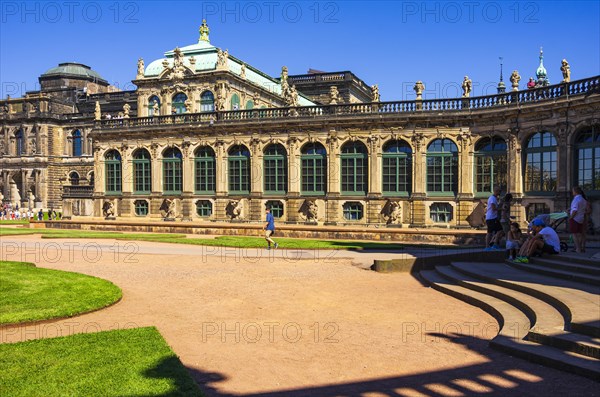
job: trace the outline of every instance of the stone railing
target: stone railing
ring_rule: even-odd
[[[94,190],[94,186],[90,185],[67,185],[63,187],[63,195],[62,193],[63,198],[92,198]]]
[[[298,119],[305,118],[359,116],[363,115],[406,114],[417,114],[426,112],[483,111],[487,110],[508,109],[536,103],[596,93],[600,93],[600,75],[591,78],[523,91],[515,91],[502,94],[476,97],[367,103],[315,106],[288,108],[272,108],[200,113],[187,113],[163,116],[120,119],[102,120],[95,123],[97,129],[127,128],[166,125],[203,123],[216,124],[246,121],[264,121],[294,118]]]

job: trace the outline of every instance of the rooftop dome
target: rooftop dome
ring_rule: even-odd
[[[61,76],[69,76],[76,77],[88,80],[99,81],[106,82],[106,80],[99,75],[96,71],[93,70],[88,66],[80,63],[68,62],[66,63],[61,63],[56,67],[50,69],[40,76],[42,78],[46,77]]]

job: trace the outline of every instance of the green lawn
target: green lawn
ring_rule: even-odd
[[[187,237],[183,234],[155,233],[129,233],[75,230],[48,229],[8,228],[0,228],[0,236],[39,234],[44,238],[86,238],[160,242],[196,245],[247,248],[264,248],[266,244],[264,238],[258,237],[232,236],[220,236],[215,238]],[[391,242],[331,240],[280,238],[276,236],[274,238],[282,249],[329,249],[352,250],[400,250],[410,246],[424,248],[439,248],[471,249],[475,246],[467,246],[432,244],[415,244]]]
[[[120,396],[201,396],[202,394],[181,362],[154,327],[83,334],[64,337],[36,340],[12,344],[0,344],[0,395],[18,397],[49,396],[97,396],[101,397]]]
[[[119,300],[122,295],[120,288],[108,281],[94,277],[81,274],[56,270],[39,268],[30,263],[18,262],[0,261],[0,324],[8,324],[55,318],[67,317],[105,307]]]

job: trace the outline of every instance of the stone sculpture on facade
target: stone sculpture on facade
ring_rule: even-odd
[[[126,102],[123,106],[123,118],[129,118],[130,116],[130,112],[131,106],[127,103]]]
[[[36,140],[37,139],[33,138],[29,141],[28,153],[31,154],[36,154],[37,150]]]
[[[372,95],[372,101],[375,102],[380,102],[380,98],[379,89],[377,84],[376,84],[371,87]]]
[[[99,101],[96,101],[95,106],[95,110],[94,114],[95,116],[95,120],[97,121],[101,120],[101,110],[100,106]]]
[[[176,215],[175,204],[175,200],[173,199],[165,198],[162,203],[159,209],[163,214],[163,220],[167,221],[171,221],[175,220]]]
[[[139,79],[144,78],[144,71],[145,67],[144,66],[144,62],[143,58],[139,58],[138,60],[137,67],[137,72],[136,79]]]
[[[226,208],[226,212],[228,216],[229,216],[231,220],[242,220],[243,202],[242,200],[229,200],[229,201]]]
[[[307,223],[317,223],[318,219],[318,206],[314,200],[309,200],[305,200],[300,209],[300,213]]]
[[[246,78],[246,66],[243,64],[242,64],[240,72],[240,77],[244,79]]]
[[[31,210],[32,209],[35,207],[34,204],[35,200],[35,196],[33,194],[31,190],[29,190],[28,193],[28,206]]]
[[[184,101],[184,105],[187,113],[191,113],[192,111],[192,105],[193,105],[192,101],[188,98]]]
[[[562,83],[566,83],[570,82],[571,71],[570,70],[570,66],[566,59],[563,59],[562,62],[561,69],[563,77]]]
[[[218,111],[224,111],[225,107],[226,99],[229,88],[226,82],[220,82],[215,85],[216,98],[215,99],[215,110]]]
[[[472,90],[472,80],[467,76],[465,76],[463,81],[462,83],[462,87],[463,93],[462,97],[469,97]]]
[[[334,105],[335,105],[342,101],[341,100],[339,93],[339,92],[336,86],[331,86],[330,89],[329,96],[329,100],[330,100],[329,104]]]
[[[414,86],[413,89],[415,91],[417,100],[422,100],[422,94],[425,89],[425,86],[423,82],[421,81],[417,81]]]
[[[229,57],[228,50],[223,51],[219,48],[217,51],[217,69],[225,69],[227,68],[227,64],[228,58]]]
[[[382,208],[382,213],[387,225],[398,225],[402,223],[402,211],[401,202],[397,201],[388,200],[383,209]]]
[[[160,108],[158,103],[159,102],[155,100],[153,103],[152,107],[153,111],[153,116],[159,116],[160,114]]]
[[[289,89],[288,78],[288,69],[285,65],[284,67],[283,65],[281,73],[280,82],[282,90],[282,96],[285,97],[286,93]]]
[[[518,72],[517,70],[514,70],[511,75],[510,79],[512,86],[512,91],[518,91],[519,87],[519,84],[521,77]]]
[[[111,219],[115,219],[115,211],[114,204],[112,200],[105,200],[102,209],[103,216],[108,220]]]

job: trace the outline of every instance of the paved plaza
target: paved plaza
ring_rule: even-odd
[[[0,329],[1,343],[78,333],[155,325],[207,395],[329,396],[352,395],[375,396],[455,396],[480,394],[503,396],[546,395],[598,395],[596,382],[525,361],[491,349],[487,343],[498,333],[498,323],[485,312],[425,286],[409,274],[383,274],[365,270],[365,264],[379,256],[391,254],[341,251],[269,251],[110,240],[42,239],[38,236],[2,237],[2,259],[34,261],[38,266],[88,274],[111,281],[123,289],[123,299],[112,307],[72,318]]]

